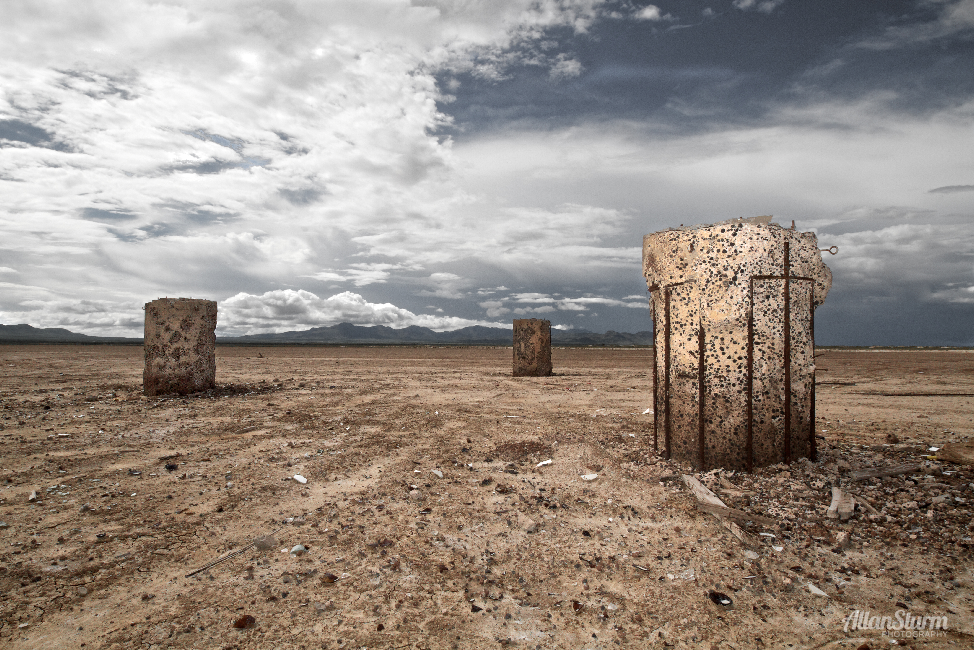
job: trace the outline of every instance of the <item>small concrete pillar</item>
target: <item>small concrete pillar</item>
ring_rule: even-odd
[[[704,470],[717,467],[746,470],[805,457],[815,460],[814,407],[814,309],[824,301],[831,284],[831,272],[823,262],[815,234],[782,228],[767,216],[657,232],[643,237],[643,269],[651,294],[654,329],[654,445],[666,455]]]
[[[144,308],[145,314],[144,349],[145,361],[143,384],[145,395],[184,394],[199,392],[215,387],[216,362],[215,357],[215,330],[217,319],[217,302],[208,300],[180,298],[176,299],[164,298],[147,303]]]
[[[552,375],[550,321],[539,319],[514,319],[513,324],[513,377],[532,376],[548,376]]]

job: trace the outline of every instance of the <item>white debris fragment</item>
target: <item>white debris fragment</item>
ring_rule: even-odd
[[[442,479],[444,475],[442,471],[438,470],[431,470],[431,473],[437,477],[438,478]]]
[[[928,451],[932,452],[936,452],[940,450],[940,447],[939,447],[932,446],[928,448]]]
[[[643,414],[654,414],[654,410],[651,408],[649,408],[644,411],[643,410]]]
[[[820,596],[824,596],[828,597],[828,594],[820,589],[812,583],[807,583],[808,590],[814,595]]]
[[[598,478],[598,474],[594,473],[590,474],[586,474],[581,476],[582,480],[588,481],[592,481]]]
[[[37,501],[38,497],[37,493],[36,491],[32,491],[29,496],[28,501],[32,502]]]
[[[535,466],[541,468],[539,467],[550,465],[553,463],[552,459],[549,459],[542,461]]]
[[[297,482],[301,484],[305,484],[309,481],[305,477],[299,474],[293,475],[293,479]]]

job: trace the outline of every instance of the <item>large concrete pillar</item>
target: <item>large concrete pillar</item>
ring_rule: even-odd
[[[514,319],[513,324],[513,377],[530,376],[548,376],[552,375],[550,321],[539,319]]]
[[[209,300],[179,298],[175,299],[163,298],[145,304],[144,352],[145,356],[144,379],[144,394],[148,396],[177,393],[185,394],[203,391],[215,387],[216,362],[215,357],[215,330],[217,318],[217,303]]]
[[[672,229],[644,236],[643,269],[652,297],[655,355],[654,378],[654,445],[666,455],[704,469],[719,467],[746,470],[805,457],[815,460],[814,415],[814,309],[823,302],[831,285],[831,272],[823,262],[815,234],[782,228],[765,216],[701,226]]]

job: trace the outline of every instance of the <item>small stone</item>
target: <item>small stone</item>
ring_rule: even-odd
[[[293,479],[297,482],[301,484],[305,484],[309,481],[305,477],[299,474],[294,474]]]
[[[277,540],[271,535],[268,535],[259,537],[254,540],[254,545],[257,550],[262,551],[270,551],[277,547]]]
[[[408,495],[411,500],[416,501],[421,501],[425,498],[423,492],[417,489],[414,489],[409,491]]]
[[[307,548],[301,544],[293,546],[290,552],[291,557],[297,557],[302,555],[307,552]]]
[[[334,574],[327,572],[322,575],[320,579],[322,583],[327,584],[332,584],[336,582],[339,578]]]
[[[760,558],[759,554],[754,551],[750,550],[745,550],[744,555],[747,559],[752,560],[756,560]]]
[[[7,523],[5,522],[0,521],[0,529],[5,529],[9,527]]]
[[[29,496],[28,501],[30,502],[34,502],[38,500],[38,495],[36,491],[32,491]]]
[[[597,479],[598,478],[598,474],[594,473],[590,474],[586,474],[581,476],[582,480],[587,481],[593,481]]]
[[[92,506],[90,504],[86,503],[87,504],[82,505],[80,509],[80,512],[86,512],[92,510]]]
[[[837,545],[840,549],[845,550],[849,548],[851,544],[851,537],[848,531],[841,531],[836,534],[836,539]]]
[[[442,471],[438,470],[433,470],[430,472],[438,478],[442,479],[444,475]]]
[[[231,489],[233,486],[234,485],[233,482],[229,481],[228,481],[225,486],[227,489]]]
[[[250,629],[254,628],[256,624],[256,620],[252,615],[246,615],[241,617],[234,622],[233,627],[237,629]]]
[[[529,521],[525,527],[525,533],[532,534],[537,532],[539,528],[538,523],[533,521]]]
[[[87,587],[82,586],[77,589],[78,596],[86,596],[88,593]]]

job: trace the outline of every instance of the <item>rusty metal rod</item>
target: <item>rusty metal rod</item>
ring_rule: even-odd
[[[746,357],[746,387],[747,397],[746,420],[746,465],[748,473],[753,473],[754,468],[753,427],[754,414],[753,409],[753,372],[754,350],[754,290],[755,276],[751,276],[749,280],[748,329],[748,336]]]
[[[654,302],[655,296],[651,298],[653,322],[654,326],[653,335],[653,400],[653,405],[654,423],[653,427],[654,435],[654,452],[659,454],[658,435],[658,416],[659,410],[658,401],[659,383],[658,374],[658,356],[657,352],[658,348],[657,332],[655,317],[657,313]]]
[[[698,329],[698,436],[699,466],[701,470],[705,468],[705,336],[702,320]]]
[[[670,402],[670,356],[671,312],[670,308],[671,288],[665,289],[664,344],[664,425],[665,459],[671,458],[671,425]]]
[[[816,408],[815,380],[816,376],[814,356],[815,346],[814,321],[815,302],[814,299],[815,285],[813,283],[809,290],[810,294],[809,305],[810,332],[812,359],[812,370],[810,400],[809,450],[809,457],[811,461],[817,462],[817,454],[816,435],[815,431],[816,425],[816,416],[815,412]]]
[[[784,423],[784,463],[791,463],[791,408],[792,396],[791,373],[791,332],[790,309],[790,242],[784,241],[784,325],[783,329],[784,343],[784,380],[785,384]]]

